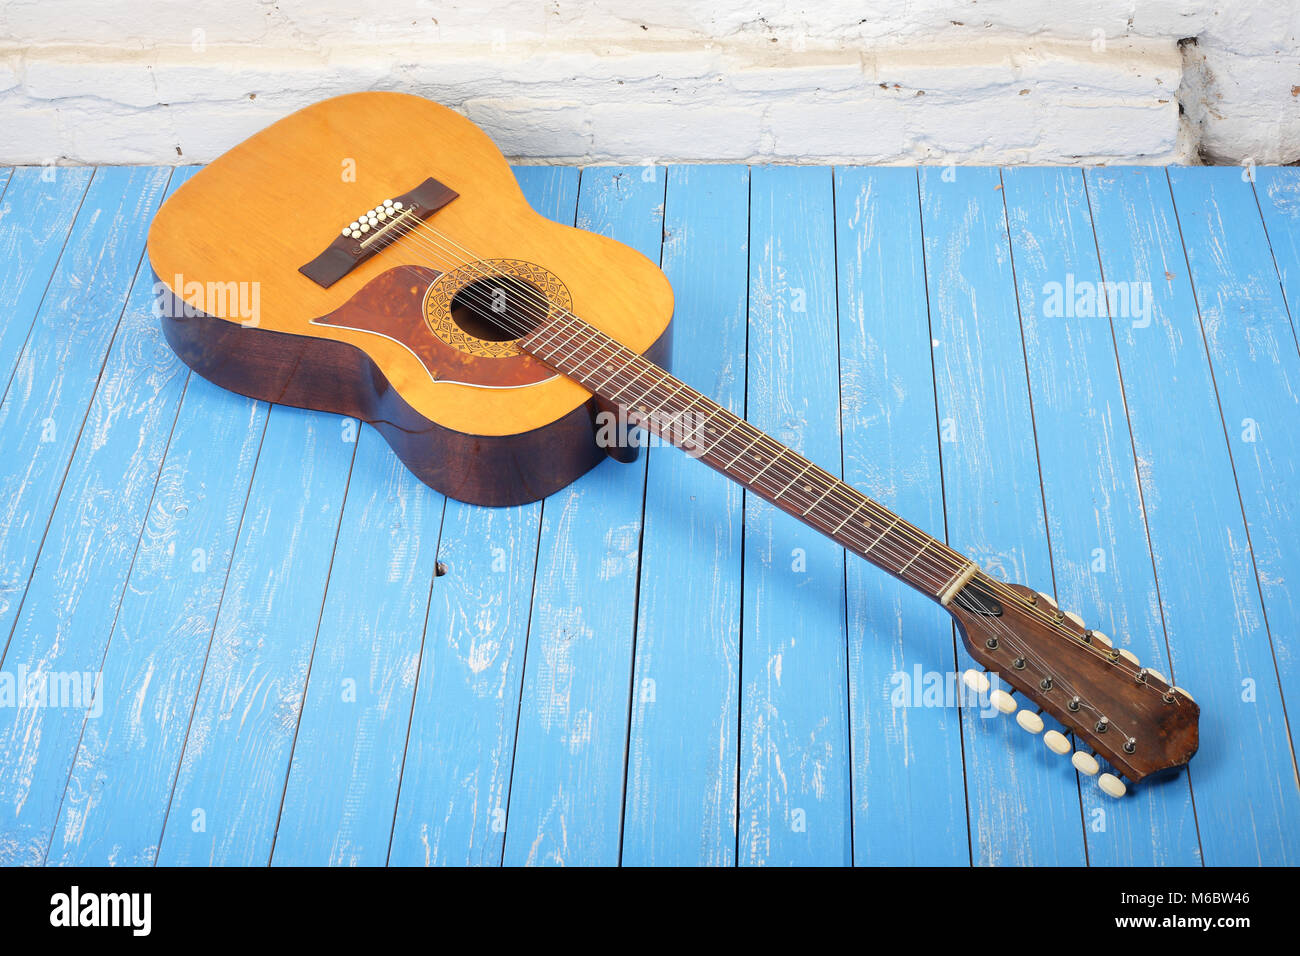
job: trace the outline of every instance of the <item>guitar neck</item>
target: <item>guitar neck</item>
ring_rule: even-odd
[[[764,499],[945,606],[977,572],[977,565],[944,544],[636,353],[582,321],[567,317],[551,319],[519,340],[519,346],[623,412],[627,424],[642,427],[696,457]]]

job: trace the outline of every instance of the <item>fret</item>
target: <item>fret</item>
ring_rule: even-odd
[[[679,391],[685,387],[685,383],[677,380],[673,388],[662,401],[651,410],[643,413],[648,420],[653,415],[657,415],[665,405],[673,399]]]
[[[770,467],[786,453],[787,449],[782,446],[775,456],[770,458],[766,465],[750,477],[750,482],[756,482],[758,477]]]
[[[590,343],[579,342],[579,336],[584,330],[580,328],[572,330],[560,328],[545,347],[552,351],[547,360],[563,360],[566,349],[570,351],[575,351],[579,348]],[[567,332],[567,338],[560,334]]]
[[[615,370],[602,382],[593,389],[599,393],[619,374],[622,369],[615,368]],[[612,402],[616,395],[631,384],[630,381],[613,392],[608,394],[601,394]],[[633,359],[629,359],[624,363],[624,368],[629,367],[632,363]]]
[[[812,462],[807,462],[801,471],[794,476],[774,497],[778,498],[783,494],[798,481],[812,468]]]
[[[837,526],[830,532],[832,536],[836,535],[852,518],[856,517],[857,512],[862,511],[862,505],[858,504],[855,509],[845,516]]]
[[[542,326],[532,330],[520,339],[520,343],[526,345],[527,349],[537,355],[539,349],[550,349],[554,342],[546,340],[552,340],[560,333],[561,327],[557,323]],[[542,357],[539,353],[538,357]]]
[[[825,491],[802,513],[806,516],[826,498],[836,487],[836,483],[833,479]]]
[[[617,354],[617,344],[610,341],[604,341],[589,327],[571,331],[560,328],[556,334],[546,335],[550,327],[546,326],[530,334],[534,337],[532,343],[521,340],[531,351],[537,352],[537,344],[547,353],[537,355],[566,374],[576,377],[582,377],[591,373],[578,371],[586,362],[596,360],[598,364],[606,360],[598,358],[600,350],[611,349],[611,357]],[[573,361],[578,349],[589,349],[591,350],[579,361]],[[567,337],[561,333],[568,332]]]
[[[864,556],[874,549],[887,534],[898,524],[901,519],[895,515],[889,524],[872,543],[862,552]]]
[[[913,557],[906,562],[901,568],[899,568],[897,573],[901,575],[909,566],[917,560],[920,556],[929,546],[932,543],[933,539],[927,539],[922,546]]]
[[[741,450],[725,467],[729,469],[734,466],[739,459],[754,448],[757,443],[756,440],[751,439],[746,447],[742,448]]]
[[[742,420],[736,417],[732,416],[728,413],[724,412],[730,420],[730,422],[726,430],[714,440],[713,444],[701,454],[703,455],[709,455],[720,443]]]

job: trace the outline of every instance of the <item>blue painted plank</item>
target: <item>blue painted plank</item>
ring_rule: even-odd
[[[913,169],[838,168],[835,177],[841,405],[845,480],[919,527],[938,534],[943,527],[939,450],[934,430],[935,410],[917,179]],[[926,704],[926,680],[943,679],[956,666],[950,615],[926,598],[863,561],[847,557],[854,859],[858,865],[966,865],[970,858],[958,710]]]
[[[745,496],[740,784],[738,861],[744,864],[847,864],[851,862],[850,790],[845,607],[845,557],[841,547],[755,496]],[[762,166],[751,171],[751,221],[747,417],[758,427],[833,473],[840,473],[833,185],[830,168]]]
[[[151,865],[155,860],[196,697],[270,406],[226,392],[197,376],[189,376],[103,666],[103,715],[87,722],[48,857],[49,863],[85,865]]]
[[[502,856],[542,507],[540,502],[514,508],[485,508],[448,500],[438,554],[448,572],[434,581],[389,858],[391,865],[497,865]],[[515,169],[522,188],[534,209],[557,221],[573,224],[577,205],[579,170],[531,166]]]
[[[1059,607],[1071,609],[1149,665],[1168,675],[1168,656],[1123,396],[1082,173],[1073,169],[1007,168],[1003,178],[1034,415]],[[1081,777],[1089,864],[1118,866],[1199,865],[1200,858],[1191,793],[1185,775],[1172,785],[1139,787],[1121,810],[1086,777]]]
[[[742,488],[686,455],[667,450],[650,457],[647,482],[622,862],[628,865],[731,865],[735,860],[741,575]],[[674,373],[735,413],[744,411],[748,236],[748,168],[741,166],[674,166],[668,170],[663,266],[676,292]]]
[[[1179,226],[1191,271],[1191,278],[1250,541],[1264,611],[1284,700],[1289,692],[1293,706],[1300,701],[1300,563],[1300,357],[1253,190],[1236,169],[1226,168],[1173,168],[1169,172]],[[1293,754],[1297,734],[1290,728]]]
[[[1283,691],[1300,694],[1300,524],[1300,352],[1296,349],[1292,323],[1251,186],[1235,168],[1175,168],[1170,170],[1171,185],[1242,502]],[[1300,220],[1282,228],[1275,218],[1273,232],[1282,248],[1279,266],[1294,274],[1296,241],[1300,241]]]
[[[606,462],[544,503],[514,771],[510,790],[504,860],[508,864],[617,864],[619,855],[637,581],[647,453],[630,466]],[[583,172],[579,196],[578,226],[622,240],[658,262],[662,235],[664,172],[658,169],[598,167]]]
[[[970,556],[995,577],[1050,592],[1052,580],[1023,351],[999,172],[989,168],[961,168],[954,172],[922,168],[920,180],[948,538],[951,547]],[[1081,864],[1086,861],[1075,773],[1011,720],[996,716],[992,708],[962,708],[972,858],[976,864]],[[959,648],[959,668],[974,666],[964,648]]]
[[[0,479],[0,499],[6,502],[6,515],[0,523],[0,640],[7,647],[44,533],[87,413],[96,384],[140,261],[147,225],[162,196],[170,170],[121,168],[100,170],[87,193],[31,330],[32,347],[23,349],[0,409],[0,460],[10,464]]]
[[[157,861],[161,865],[264,865],[268,862],[324,598],[357,435],[356,421],[277,405],[270,412],[165,825]]]
[[[367,426],[360,435],[325,601],[272,857],[276,865],[384,865],[387,856],[432,583],[444,499],[408,471],[378,432]]]
[[[29,482],[48,481],[52,486],[43,496],[21,486],[14,491],[20,505],[59,496],[39,551],[30,555],[35,566],[4,655],[5,669],[22,685],[25,672],[50,693],[62,682],[70,695],[0,709],[0,765],[12,771],[0,777],[0,850],[6,862],[39,862],[45,855],[82,728],[101,709],[92,702],[105,648],[185,379],[157,329],[151,275],[140,269],[145,226],[126,211],[147,217],[160,200],[171,169],[138,169],[129,176],[114,176],[116,190],[95,198],[116,230],[105,239],[123,253],[109,273],[106,263],[92,273],[121,296],[117,301],[96,301],[99,311],[56,316],[43,310],[19,367],[18,382],[0,414],[7,454],[28,453],[35,467],[5,474],[6,484],[26,473]],[[54,423],[52,441],[42,444],[46,415]],[[89,280],[88,276],[67,276],[70,287]],[[43,466],[51,470],[41,477],[33,473]],[[39,396],[49,403],[32,408]]]
[[[1283,709],[1235,481],[1166,174],[1158,168],[1089,169],[1086,176],[1104,279],[1113,283],[1134,283],[1150,297],[1150,309],[1118,316],[1113,323],[1159,587],[1174,680],[1191,691],[1201,706],[1200,751],[1189,768],[1205,864],[1296,863],[1300,809]]]
[[[26,167],[17,171],[7,184],[0,202],[0,298],[7,306],[5,322],[0,327],[0,379],[6,394],[24,344],[27,340],[92,174],[89,168]]]
[[[1255,192],[1266,229],[1273,260],[1277,270],[1290,317],[1293,337],[1300,335],[1300,321],[1295,317],[1300,310],[1300,167],[1262,167],[1255,170]]]

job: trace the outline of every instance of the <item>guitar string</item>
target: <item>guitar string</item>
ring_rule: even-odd
[[[1053,673],[1052,669],[1046,666],[1037,655],[1026,649],[1019,648],[1009,627],[995,617],[991,618],[981,613],[979,608],[970,597],[969,599],[964,590],[956,595],[954,599],[958,606],[969,611],[975,615],[976,622],[982,625],[991,635],[1006,641],[1007,645],[1014,650],[1019,651],[1022,657],[1033,660],[1039,667],[1042,673],[1060,685],[1062,690],[1073,695],[1082,708],[1084,704],[1082,696],[1077,694],[1068,681]],[[468,266],[473,270],[477,270],[480,277],[502,280],[508,280],[512,277],[501,275],[494,275],[483,270],[477,263],[483,260],[477,260],[473,262],[462,263],[462,266]],[[646,425],[653,427],[657,424],[650,415],[646,415]],[[493,305],[480,297],[478,304],[489,308]],[[515,280],[512,284],[521,290],[529,288]],[[1087,708],[1101,717],[1101,712],[1088,703]],[[909,565],[916,562],[916,555],[901,567],[905,568]],[[938,579],[945,582],[952,580],[953,575],[950,574],[946,577]],[[973,563],[963,558],[962,569]],[[1124,736],[1122,729],[1111,721],[1117,732]],[[520,330],[508,326],[507,330],[518,334]],[[873,544],[870,548],[864,549],[867,554],[877,546]],[[655,408],[656,413],[668,402],[665,402]],[[896,556],[900,558],[907,553],[899,551]],[[386,240],[383,245],[391,244],[392,240]],[[506,323],[504,319],[499,319],[503,327]],[[494,314],[499,316],[501,313],[493,309]],[[932,565],[929,570],[933,571],[937,568]],[[554,304],[547,300],[547,304],[553,307]],[[432,247],[426,241],[425,247]],[[436,229],[428,231],[436,233]],[[952,570],[944,568],[945,572]],[[1011,693],[1015,692],[1014,686]],[[1042,708],[1038,708],[1041,714]]]
[[[1113,656],[1109,653],[1098,650],[1086,642],[1079,639],[1078,636],[1067,630],[1056,625],[1054,621],[1040,614],[1034,614],[1031,612],[1029,616],[1037,616],[1039,620],[1045,622],[1054,627],[1058,632],[1067,636],[1073,642],[1077,642],[1083,645],[1086,649],[1113,666],[1117,666],[1122,673],[1126,673],[1134,677],[1138,671],[1128,671],[1126,667],[1119,662],[1127,660],[1115,652]],[[941,564],[937,564],[927,559],[926,561],[917,561],[920,557],[920,552],[910,559],[899,569],[889,569],[886,564],[886,570],[893,570],[901,575],[901,571],[914,564],[926,564],[932,574],[937,570],[941,569],[948,574],[948,577],[938,579],[947,582],[951,581],[956,575],[952,573],[956,569]],[[475,259],[460,264],[463,267],[467,267],[472,271],[477,271],[479,278],[493,278],[499,280],[510,280],[512,277],[497,274],[495,275],[484,270],[479,264],[486,260]],[[415,220],[412,228],[406,234],[410,234],[414,233],[415,229],[423,229],[436,237],[447,238],[452,245],[457,246],[462,249],[465,253],[470,254],[468,249],[448,237],[443,237],[441,233],[419,220]],[[980,572],[981,583],[990,590],[1007,590],[999,587],[995,579],[990,578],[976,565],[977,570]],[[803,470],[797,473],[786,472],[792,475],[792,482],[786,485],[788,486],[775,496],[778,497],[786,491],[798,478],[803,477],[805,473],[809,471],[810,467],[815,467],[811,462]],[[589,336],[593,333],[599,334],[603,334],[586,323],[582,323],[576,316],[572,316],[578,323],[579,331],[586,330]],[[1009,592],[1017,602],[1024,608],[1030,608],[1034,605],[1029,605],[1020,595],[1014,592]],[[868,554],[877,547],[881,539],[879,536],[876,542],[864,549],[860,546],[855,550],[861,551],[864,555]],[[959,573],[974,563],[965,557],[960,555],[956,555],[961,562]],[[957,605],[973,612],[977,612],[978,609],[969,605],[969,602],[963,601]],[[646,362],[647,367],[652,369],[660,375],[664,375],[661,369],[651,363]],[[989,619],[983,615],[977,615],[978,619],[985,622],[985,626],[991,629],[993,625],[989,623]],[[1137,680],[1136,683],[1145,684],[1164,696],[1170,696],[1151,685],[1146,683],[1145,681]],[[515,279],[512,284],[523,291],[529,288]],[[827,475],[832,481],[832,488],[836,488],[843,483],[831,476]],[[927,547],[930,542],[942,544],[929,536],[924,536],[928,539],[922,548]],[[540,300],[552,309],[555,309],[555,304],[544,298]],[[780,446],[774,440],[768,439],[770,441],[780,449],[778,454],[783,454],[786,450]],[[868,496],[863,496],[864,501],[869,505],[875,506],[875,504]],[[1006,625],[994,618],[992,623],[999,625],[1006,631]],[[665,401],[655,408],[656,413],[670,402]],[[1041,664],[1036,655],[1031,654],[1021,655],[1033,658],[1035,662]],[[1045,674],[1052,676],[1050,668],[1043,666],[1042,668]],[[876,506],[880,510],[894,518],[891,513],[884,509]],[[654,424],[648,415],[645,424]],[[901,551],[896,553],[896,557],[901,557],[906,553]],[[480,299],[480,304],[486,305],[490,308],[489,304]],[[772,463],[771,463],[759,472],[766,471],[768,467],[772,467]],[[513,329],[508,330],[519,334],[519,330]],[[606,383],[614,378],[616,376],[610,376]],[[768,437],[759,432],[760,437],[766,438]],[[852,503],[860,508],[862,504],[856,503]],[[682,411],[689,410],[689,406],[680,410]],[[1177,702],[1177,696],[1173,695],[1174,702]],[[592,342],[597,341],[594,337],[590,339]],[[389,244],[393,240],[388,240],[385,245]],[[425,242],[426,248],[431,244]],[[523,334],[527,334],[529,330],[525,330]],[[823,498],[830,497],[827,493]],[[568,312],[567,308],[561,311]],[[675,392],[670,398],[675,397]],[[579,363],[579,369],[583,363]],[[892,529],[886,529],[887,533]],[[616,347],[618,343],[613,343]],[[807,511],[812,511],[810,507]],[[805,516],[809,512],[804,512]],[[1056,680],[1061,680],[1057,676]],[[445,245],[442,250],[445,251]],[[628,387],[625,384],[623,388]],[[611,394],[617,394],[617,391]],[[849,487],[848,490],[854,490]],[[773,463],[777,460],[774,458]],[[818,503],[814,501],[814,505]]]
[[[792,470],[784,470],[784,474],[792,479],[776,497],[783,495],[801,478],[806,477],[808,472],[813,469],[820,471],[831,483],[831,490],[813,503],[814,506],[824,500],[838,495],[841,502],[846,503],[855,510],[859,510],[865,506],[890,517],[892,526],[886,530],[886,534],[901,531],[903,535],[911,537],[913,543],[921,543],[923,549],[934,543],[946,548],[942,543],[916,528],[916,536],[908,530],[908,523],[894,515],[886,509],[878,505],[868,496],[862,495],[863,502],[855,502],[844,497],[840,488],[844,483],[814,464],[810,463],[797,473]],[[1071,631],[1061,626],[1057,620],[1042,613],[1034,610],[1035,605],[1030,603],[1021,595],[1016,592],[1002,586],[994,579],[990,578],[976,565],[983,583],[991,589],[1006,595],[1028,612],[1028,616],[1035,617],[1040,621],[1054,628],[1057,632],[1066,636],[1073,641],[1077,641],[1092,650],[1100,657],[1115,665],[1127,659],[1116,653],[1113,657],[1109,652],[1099,651],[1093,648]],[[944,583],[948,582],[974,563],[970,559],[951,549],[947,548],[960,563],[956,565],[949,565],[927,558],[922,561],[919,553],[906,563],[903,568],[916,564],[926,565],[931,573],[942,571],[946,573],[948,577],[942,579]],[[466,268],[477,272],[477,278],[488,278],[500,280],[505,280],[507,284],[511,284],[526,295],[529,287],[524,283],[507,275],[494,275],[481,268],[478,264],[486,261],[481,259],[473,259],[459,264],[459,268]],[[445,239],[453,246],[459,247],[467,255],[473,255],[464,246],[434,229],[422,220],[415,219],[406,234],[416,238],[415,233],[417,229],[425,231],[438,238]],[[786,454],[786,449],[757,429],[751,429],[756,432],[759,439],[768,441],[778,449],[771,462],[758,473],[764,472],[772,468],[784,469],[786,466],[777,466],[777,461],[781,455]],[[534,297],[538,303],[545,304],[548,308],[548,313],[557,310],[564,311],[577,320],[577,316],[562,307],[558,307],[552,302],[544,297],[538,298]],[[578,327],[579,331],[589,330],[597,334],[603,334],[587,323],[583,323],[578,319]],[[676,398],[676,391],[669,398],[656,407],[654,412],[658,413],[671,403],[672,399]],[[646,361],[646,367],[661,375],[666,374],[655,365]],[[532,330],[512,328],[506,330],[516,334],[527,334]],[[878,542],[865,549],[864,554],[874,550],[878,545],[880,538],[876,538]],[[1119,669],[1135,677],[1137,671],[1128,671],[1122,664]],[[691,411],[690,404],[680,409],[676,409],[678,413]],[[545,321],[546,317],[535,313],[531,317]],[[588,342],[583,344],[589,345],[600,340],[592,336]],[[479,304],[490,307],[489,303],[480,298]],[[586,361],[577,363],[577,369],[581,370]],[[711,451],[722,443],[717,441],[710,449]],[[906,553],[899,551],[896,556],[901,557]],[[597,364],[603,361],[612,356],[608,356],[604,359],[598,359]],[[616,376],[610,376],[606,383],[613,380]],[[751,442],[751,446],[757,446],[758,442]],[[734,450],[736,446],[729,446],[728,450]],[[442,251],[447,251],[447,247],[442,245]],[[857,491],[849,486],[845,486],[851,491]],[[647,425],[650,416],[646,413]],[[388,240],[385,245],[390,244],[392,240]],[[430,247],[430,243],[426,242],[426,247]],[[741,449],[743,454],[748,449]],[[496,314],[501,314],[493,309]],[[627,388],[628,384],[622,387]]]

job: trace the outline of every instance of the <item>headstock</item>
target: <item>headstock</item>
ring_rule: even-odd
[[[1104,634],[1087,628],[1078,616],[1059,610],[1051,598],[1019,585],[1009,585],[978,573],[947,606],[956,619],[966,648],[978,663],[1014,689],[1012,694],[994,689],[991,702],[1004,713],[1015,711],[1018,724],[1031,733],[1043,732],[1042,714],[1049,714],[1074,735],[1074,744],[1057,730],[1044,733],[1044,744],[1061,755],[1072,752],[1073,766],[1089,776],[1100,769],[1093,754],[1103,758],[1133,784],[1155,774],[1184,766],[1197,751],[1199,708],[1187,692],[1171,685],[1163,673],[1141,666],[1134,654],[1114,646]],[[1111,796],[1122,796],[1126,788],[1115,774],[1101,774],[1098,785]],[[979,692],[989,690],[988,676],[977,671],[968,671],[963,680]]]

